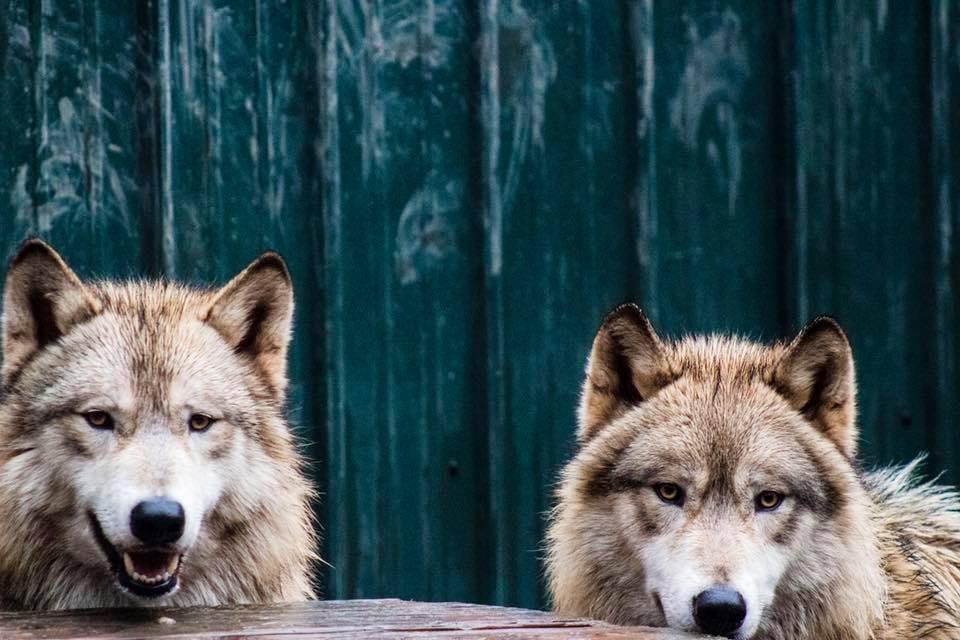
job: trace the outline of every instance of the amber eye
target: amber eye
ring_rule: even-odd
[[[683,490],[678,486],[671,483],[662,483],[654,486],[654,489],[658,497],[663,501],[670,504],[681,505],[683,501]]]
[[[189,419],[189,425],[191,430],[196,431],[203,431],[209,428],[214,422],[213,418],[207,415],[197,413],[199,414],[192,414]]]
[[[114,422],[110,414],[101,410],[92,410],[84,413],[83,416],[91,427],[98,429],[112,429],[114,426]]]
[[[757,511],[771,511],[777,509],[781,504],[784,497],[782,494],[772,491],[763,491],[757,495],[755,501]]]

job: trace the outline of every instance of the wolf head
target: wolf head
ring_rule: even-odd
[[[280,256],[265,253],[219,291],[205,291],[167,283],[83,283],[48,245],[34,240],[24,245],[8,269],[3,302],[3,395],[0,404],[0,585],[1,596],[24,608],[92,607],[131,604],[213,604],[307,598],[311,593],[309,571],[315,548],[309,506],[310,490],[283,414],[286,381],[285,365],[293,308],[292,282]]]
[[[550,586],[556,608],[566,614],[601,617],[616,622],[665,626],[738,638],[865,637],[882,612],[883,583],[868,499],[851,464],[856,452],[854,363],[846,336],[836,322],[826,317],[813,321],[789,344],[766,347],[738,339],[715,337],[662,341],[637,306],[621,306],[605,320],[593,343],[579,410],[578,453],[564,473],[548,538]]]

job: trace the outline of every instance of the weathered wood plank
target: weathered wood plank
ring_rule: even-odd
[[[311,442],[316,436],[315,410],[323,398],[315,391],[324,370],[315,360],[322,356],[323,299],[318,293],[318,267],[322,260],[316,151],[317,49],[316,18],[313,5],[272,0],[263,0],[243,9],[230,2],[162,2],[159,11],[160,37],[171,61],[160,73],[161,91],[169,102],[163,117],[171,126],[163,130],[163,148],[169,163],[163,192],[165,236],[163,265],[166,275],[201,281],[226,281],[263,250],[272,249],[282,252],[293,275],[297,303],[294,340],[290,361],[291,422]]]
[[[720,4],[711,1],[691,0],[680,3],[654,3],[653,11],[639,9],[644,19],[637,26],[645,30],[635,40],[655,49],[636,54],[653,70],[653,78],[645,81],[637,129],[648,127],[653,117],[653,150],[644,159],[656,168],[641,167],[641,171],[656,171],[652,208],[643,202],[644,231],[655,236],[641,239],[644,247],[655,245],[656,296],[649,301],[660,327],[669,332],[734,331],[757,337],[774,337],[780,331],[779,223],[776,198],[778,180],[772,93],[777,69],[771,62],[771,43],[775,41],[776,3],[734,2]]]
[[[547,612],[456,603],[424,603],[395,600],[354,600],[224,608],[91,611],[46,613],[0,613],[0,634],[6,640],[63,640],[85,638],[128,640],[136,638],[218,638],[243,639],[328,637],[347,638],[410,638],[449,637],[472,638],[574,638],[657,640],[680,640],[694,636],[667,630],[632,627],[618,627],[594,621],[560,618]]]
[[[936,264],[942,240],[943,222],[934,220],[930,173],[930,77],[927,44],[931,17],[914,4],[797,0],[792,4],[793,136],[795,186],[789,191],[796,210],[789,230],[796,258],[795,325],[818,313],[835,313],[850,334],[858,365],[860,423],[863,431],[864,452],[870,462],[906,461],[933,443],[935,401],[930,392],[937,386],[937,329],[935,272],[942,267]],[[932,466],[938,470],[950,468],[944,451],[931,451]]]
[[[150,213],[150,182],[139,180],[140,154],[144,147],[142,104],[151,98],[140,79],[144,70],[137,52],[141,39],[138,7],[113,0],[79,3],[68,0],[52,0],[48,2],[12,3],[4,9],[1,54],[4,71],[2,98],[4,136],[0,198],[6,219],[0,239],[5,239],[3,253],[13,249],[26,234],[41,235],[58,245],[81,273],[139,274],[151,270],[150,249],[141,243],[141,217]]]
[[[567,458],[575,429],[574,416],[584,361],[599,320],[613,305],[635,296],[637,262],[628,189],[632,176],[628,163],[627,91],[622,72],[627,64],[625,7],[603,10],[588,2],[560,3],[524,2],[486,4],[482,29],[481,91],[484,158],[486,245],[488,379],[488,459],[490,480],[491,548],[497,568],[489,597],[493,602],[530,605],[543,601],[539,554],[545,517],[553,501],[549,491],[561,462]]]
[[[957,244],[960,231],[960,134],[957,129],[960,112],[960,5],[949,0],[937,0],[932,3],[930,21],[931,38],[932,180],[934,208],[933,219],[935,314],[935,337],[932,344],[936,371],[936,383],[932,423],[927,445],[928,450],[937,452],[931,463],[935,470],[953,466],[952,478],[956,481],[960,476],[956,468],[960,453],[960,404],[956,400],[960,393],[960,376],[957,371],[960,360],[960,341],[957,337],[960,326],[958,295],[960,291],[960,257]]]
[[[329,453],[335,473],[329,476],[330,584],[336,595],[354,596],[385,589],[411,598],[466,597],[476,593],[477,536],[475,496],[480,492],[473,453],[482,413],[471,408],[480,401],[470,380],[480,374],[469,355],[476,347],[478,293],[468,286],[479,266],[479,226],[470,212],[468,175],[470,160],[469,72],[471,57],[467,3],[402,2],[343,2],[327,18],[328,55],[324,144],[328,184],[325,205],[330,237],[325,263],[331,306]]]
[[[5,1],[0,4],[0,254],[5,260],[27,233],[39,233],[55,242],[83,275],[145,275],[222,281],[264,248],[279,248],[290,261],[299,296],[292,364],[292,420],[316,446],[330,569],[324,590],[337,596],[390,593],[533,604],[542,596],[538,552],[555,469],[567,454],[583,359],[602,311],[623,299],[640,299],[664,331],[734,329],[767,337],[818,312],[835,312],[850,330],[859,363],[866,452],[880,462],[932,451],[931,468],[955,480],[960,444],[957,224],[960,220],[958,10],[956,2],[907,3],[794,0],[788,3],[629,0],[600,9],[596,2],[394,0],[296,3],[283,0]]]
[[[384,586],[381,547],[388,487],[387,422],[393,409],[388,381],[391,356],[388,351],[386,278],[392,259],[387,245],[391,234],[385,202],[386,176],[384,128],[385,108],[381,79],[377,29],[382,21],[383,3],[353,1],[327,4],[325,26],[325,57],[324,88],[326,99],[323,119],[326,184],[323,206],[328,237],[323,265],[329,303],[327,310],[327,382],[328,403],[326,445],[329,470],[323,510],[326,530],[324,554],[332,566],[326,573],[327,591],[341,597],[360,597],[380,592]]]
[[[32,24],[31,5],[18,0],[8,0],[0,4],[0,102],[0,169],[0,263],[5,265],[23,236],[36,225],[36,208],[33,191],[36,171],[35,160],[35,149],[37,133],[34,103],[35,30]]]
[[[208,86],[218,83],[219,61],[211,58],[216,52],[214,41],[222,14],[217,14],[211,4],[186,0],[157,0],[158,74],[161,190],[160,195],[160,227],[164,274],[169,277],[198,281],[210,281],[217,273],[220,236],[215,231],[221,212],[214,208],[215,188],[213,182],[220,165],[213,156],[216,149],[211,143],[211,128],[219,127],[221,123],[211,119],[216,115],[209,99]]]
[[[468,285],[480,272],[479,228],[470,203],[469,169],[471,160],[470,67],[473,62],[469,1],[396,0],[384,3],[377,30],[382,41],[375,70],[383,114],[382,162],[370,180],[381,185],[387,228],[385,240],[388,258],[381,276],[384,280],[388,411],[381,418],[387,484],[377,497],[383,510],[385,529],[403,534],[380,539],[383,579],[399,586],[398,595],[420,599],[469,598],[476,594],[477,570],[485,564],[476,546],[480,532],[475,497],[482,489],[477,480],[475,451],[482,413],[477,410],[481,402],[472,381],[480,372],[473,357],[482,325],[476,320],[481,294]]]

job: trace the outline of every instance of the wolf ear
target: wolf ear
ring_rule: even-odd
[[[851,348],[845,333],[835,320],[822,315],[809,323],[791,343],[775,371],[775,386],[794,408],[817,426],[839,449],[847,458],[856,455],[856,387],[854,362]]]
[[[589,360],[578,413],[578,441],[582,444],[589,440],[626,409],[647,399],[670,381],[670,377],[663,346],[648,319],[636,305],[625,303],[608,315],[603,322],[594,340]]]
[[[294,305],[292,281],[283,259],[277,253],[267,252],[259,257],[217,292],[205,320],[219,331],[238,354],[250,358],[266,378],[269,385],[282,397],[287,384],[286,371],[286,357],[290,340]]]
[[[56,251],[39,239],[30,239],[23,244],[9,266],[5,281],[3,305],[3,365],[0,374],[5,385],[9,382],[14,372],[24,365],[33,355],[65,334],[75,325],[97,314],[100,310],[100,305]]]

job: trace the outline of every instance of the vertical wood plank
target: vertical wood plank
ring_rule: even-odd
[[[656,163],[656,258],[657,306],[661,328],[670,331],[735,331],[762,338],[776,337],[780,330],[781,238],[777,199],[778,162],[770,143],[774,135],[771,91],[775,81],[772,54],[775,50],[775,3],[731,2],[719,7],[714,2],[693,0],[681,3],[654,3],[652,28],[655,63],[652,96],[644,99],[653,104],[655,154],[647,160]]]
[[[393,408],[387,381],[389,363],[384,272],[390,260],[385,241],[389,233],[383,195],[383,100],[376,71],[376,39],[383,8],[382,3],[345,2],[328,5],[325,88],[327,98],[324,143],[327,186],[324,205],[329,238],[324,266],[330,301],[327,322],[329,352],[328,449],[331,467],[325,509],[328,533],[324,548],[332,567],[328,573],[328,592],[339,597],[365,596],[378,592],[383,585],[379,537],[385,527],[381,517],[388,487],[383,453],[387,448],[385,423]]]
[[[942,227],[935,221],[930,182],[930,74],[928,56],[929,16],[912,4],[799,1],[793,2],[795,84],[793,88],[796,226],[790,231],[798,245],[797,323],[820,311],[836,314],[850,334],[858,364],[861,424],[865,452],[870,461],[907,460],[926,447],[935,418],[930,391],[936,387],[936,315],[929,312],[935,305],[936,239]],[[947,462],[934,450],[933,467],[943,469]]]
[[[484,4],[481,72],[485,159],[483,188],[485,192],[488,372],[488,453],[493,552],[497,569],[490,598],[497,602],[527,605],[541,604],[540,550],[546,513],[552,504],[550,489],[561,462],[569,456],[575,427],[575,409],[585,361],[594,332],[605,311],[637,294],[635,226],[628,190],[634,177],[628,159],[630,125],[625,118],[631,93],[623,76],[630,63],[626,47],[626,6],[603,12],[592,2],[550,3],[530,1]]]
[[[485,392],[485,406],[484,436],[478,452],[482,492],[480,497],[484,527],[480,548],[490,560],[491,571],[482,573],[480,579],[480,597],[487,601],[501,603],[507,601],[508,550],[502,542],[508,538],[511,524],[502,507],[507,502],[505,474],[501,473],[505,457],[504,439],[508,426],[505,368],[504,319],[502,267],[503,257],[503,207],[500,180],[500,146],[501,132],[499,0],[480,0],[479,104],[480,160],[478,192],[483,224],[483,248]]]
[[[0,145],[4,151],[0,155],[0,207],[4,211],[0,220],[0,263],[5,265],[24,236],[36,226],[36,210],[33,185],[36,179],[35,152],[37,141],[37,127],[34,108],[35,38],[36,29],[33,24],[39,11],[39,3],[8,0],[0,5],[0,121]]]
[[[870,461],[906,460],[923,448],[931,452],[930,468],[956,480],[960,452],[958,378],[956,230],[960,208],[956,115],[960,101],[959,9],[950,0],[911,3],[793,0],[789,3],[630,0],[602,7],[594,2],[389,0],[295,3],[288,0],[158,0],[154,2],[35,0],[0,3],[0,207],[0,258],[6,259],[26,233],[40,233],[60,246],[82,273],[124,276],[154,273],[200,281],[224,280],[264,249],[279,249],[289,261],[298,295],[290,418],[321,464],[326,597],[389,595],[541,605],[539,550],[556,469],[570,454],[576,398],[591,337],[603,313],[622,299],[640,300],[663,332],[737,330],[762,339],[793,329],[817,312],[833,312],[850,331],[859,365],[865,451]]]
[[[625,115],[630,136],[634,143],[627,151],[628,165],[633,175],[633,182],[627,188],[628,201],[633,210],[636,223],[636,249],[641,282],[640,291],[641,306],[656,326],[660,323],[659,302],[659,265],[660,261],[659,212],[657,202],[657,148],[656,144],[657,120],[653,97],[656,86],[655,62],[656,58],[654,10],[654,0],[632,0],[627,5],[628,13],[626,46],[630,63],[626,76],[628,94]]]
[[[934,239],[935,335],[932,346],[936,368],[936,383],[932,423],[926,448],[934,453],[930,463],[934,471],[949,467],[952,479],[960,478],[960,405],[956,401],[960,387],[957,368],[960,351],[957,298],[960,281],[960,262],[957,255],[957,231],[960,220],[960,135],[956,133],[957,119],[960,109],[960,6],[947,0],[935,0],[931,6],[930,24],[932,135],[932,159],[933,235]]]
[[[476,590],[476,574],[486,560],[477,553],[478,530],[475,497],[479,491],[474,453],[480,428],[482,397],[475,394],[473,380],[482,373],[477,357],[479,293],[471,285],[480,276],[479,225],[473,214],[468,181],[472,136],[469,101],[473,32],[469,2],[387,2],[382,27],[386,64],[383,70],[388,145],[393,155],[385,205],[389,212],[388,315],[392,360],[390,375],[394,412],[387,422],[391,493],[383,511],[390,530],[403,532],[400,537],[382,539],[386,579],[398,585],[402,596],[429,599],[472,597]]]
[[[81,273],[133,274],[149,268],[150,260],[141,243],[141,220],[151,214],[150,186],[138,180],[139,154],[143,148],[142,121],[134,116],[151,96],[143,91],[136,53],[139,40],[140,15],[135,6],[113,0],[82,3],[65,0],[43,0],[27,6],[9,7],[3,56],[11,74],[5,77],[4,103],[11,112],[8,122],[21,142],[10,140],[4,188],[13,211],[12,242],[29,233],[41,235],[55,244]]]
[[[279,250],[285,257],[292,272],[298,302],[295,341],[291,354],[291,404],[293,423],[313,423],[314,377],[308,367],[322,304],[316,293],[317,279],[313,262],[319,245],[318,194],[315,180],[316,82],[315,15],[308,12],[308,6],[277,0],[262,0],[246,7],[227,2],[198,2],[184,0],[162,7],[170,62],[161,75],[170,101],[164,117],[171,119],[162,149],[169,162],[165,197],[165,264],[171,275],[206,281],[225,281],[265,249]]]
[[[324,156],[328,175],[325,195],[329,237],[326,270],[331,304],[328,324],[331,378],[328,448],[333,463],[343,467],[330,477],[330,490],[339,503],[328,507],[331,528],[342,537],[329,541],[331,590],[345,597],[388,591],[407,597],[432,598],[475,592],[476,528],[473,504],[478,493],[473,441],[480,423],[471,381],[479,372],[469,355],[476,347],[478,331],[474,312],[479,297],[467,284],[478,276],[477,227],[468,205],[470,21],[465,3],[417,2],[340,3],[327,17],[327,54],[336,57],[325,68]]]
[[[214,146],[214,131],[219,131],[216,108],[216,84],[223,80],[220,60],[214,57],[219,48],[219,28],[223,22],[229,22],[229,14],[218,13],[213,3],[200,0],[158,0],[158,24],[160,61],[160,145],[162,184],[160,201],[161,211],[161,242],[165,275],[182,279],[207,282],[221,275],[222,235],[217,229],[218,211],[215,207],[216,189],[215,178],[220,167],[213,155],[219,148]]]
[[[346,366],[343,325],[336,321],[344,315],[344,271],[336,267],[336,259],[343,251],[343,212],[341,204],[341,165],[340,161],[338,64],[339,60],[339,13],[333,4],[320,0],[318,28],[322,53],[318,67],[320,105],[319,114],[320,145],[318,151],[322,169],[321,181],[323,236],[323,255],[319,262],[325,294],[324,333],[325,405],[322,441],[324,472],[321,490],[324,497],[320,512],[324,532],[322,554],[328,564],[323,569],[323,592],[335,598],[346,592],[346,573],[343,569],[349,557],[346,514],[348,502],[346,492],[347,462],[345,433],[346,415],[344,379]]]

